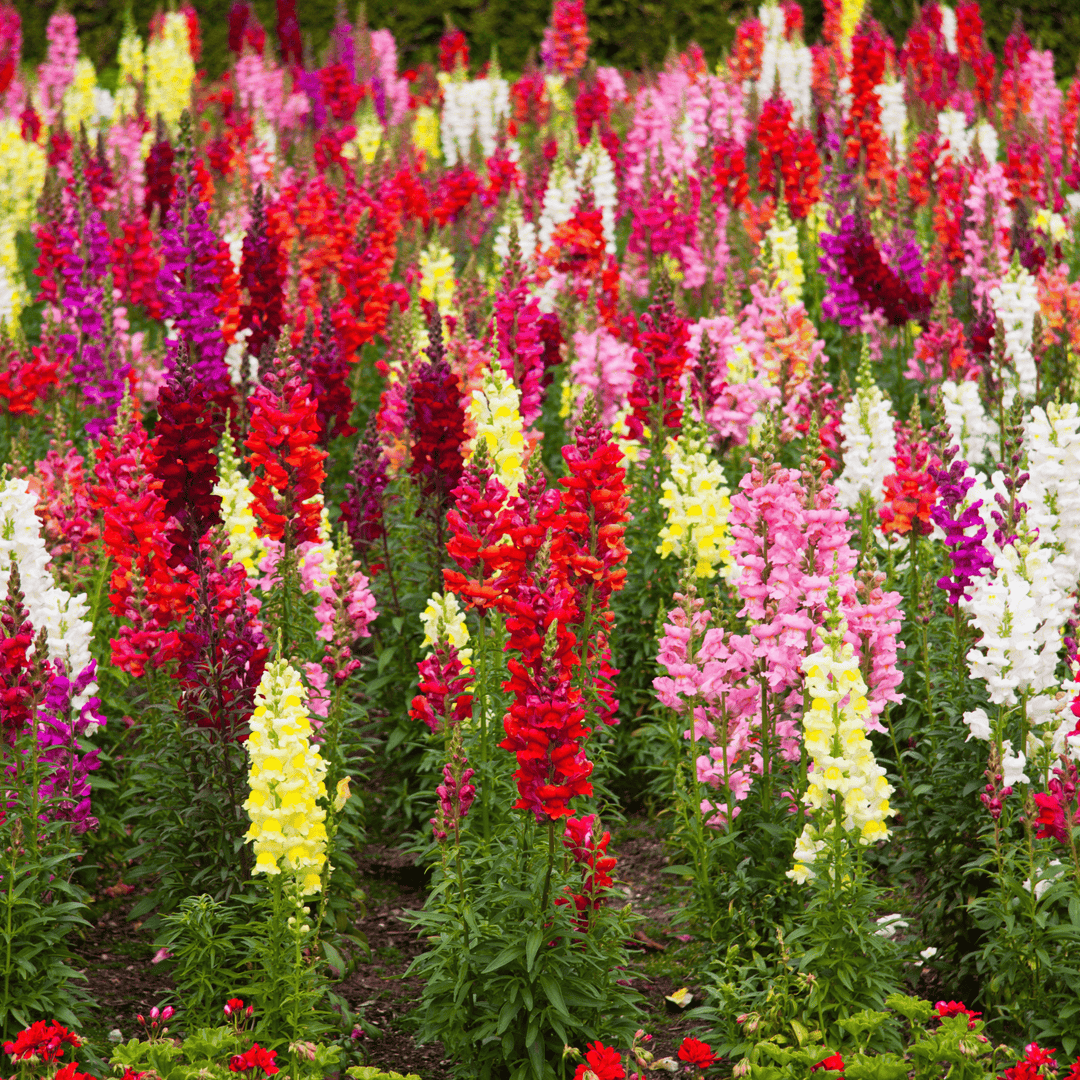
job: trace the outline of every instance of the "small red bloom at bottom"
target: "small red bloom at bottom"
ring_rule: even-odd
[[[95,1080],[97,1079],[89,1074],[80,1073],[77,1069],[77,1063],[73,1061],[69,1063],[59,1070],[55,1075],[54,1080]]]
[[[63,1055],[65,1044],[77,1048],[82,1045],[78,1036],[57,1022],[47,1022],[43,1020],[36,1022],[18,1034],[14,1042],[4,1042],[3,1051],[16,1060],[38,1057],[47,1062],[55,1061]]]
[[[578,1064],[573,1080],[589,1080],[594,1077],[598,1080],[624,1080],[625,1074],[619,1053],[613,1048],[605,1047],[601,1042],[597,1041],[590,1045],[586,1053],[586,1063]]]
[[[943,1018],[959,1015],[967,1015],[969,1030],[975,1027],[976,1019],[982,1014],[967,1008],[963,1003],[939,1001],[935,1003],[936,1017]]]
[[[702,1070],[709,1068],[716,1060],[716,1055],[709,1045],[693,1037],[686,1037],[678,1050],[678,1058]]]
[[[280,1069],[273,1063],[277,1052],[260,1047],[257,1043],[243,1054],[234,1055],[229,1062],[229,1069],[233,1072],[239,1073],[257,1069],[261,1071],[263,1075],[269,1076],[277,1073]]]
[[[835,1053],[815,1065],[811,1067],[811,1072],[823,1069],[837,1071],[843,1075],[844,1071],[844,1063],[840,1053]]]

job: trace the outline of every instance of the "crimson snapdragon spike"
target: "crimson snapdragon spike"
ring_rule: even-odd
[[[412,450],[409,473],[418,479],[423,495],[433,503],[434,512],[440,520],[454,489],[460,480],[464,462],[461,449],[466,440],[465,411],[462,405],[460,381],[445,358],[439,314],[435,311],[429,324],[430,343],[427,350],[429,361],[418,366],[413,372],[408,395]]]
[[[389,482],[387,458],[379,438],[375,414],[370,417],[364,436],[357,441],[349,479],[345,485],[345,499],[341,505],[341,515],[354,549],[365,565],[371,566],[371,549],[385,534],[383,519],[383,500],[385,490]]]
[[[245,444],[249,452],[247,460],[255,475],[251,490],[254,497],[252,509],[258,521],[258,534],[283,542],[291,549],[302,543],[318,541],[322,504],[320,499],[325,473],[326,452],[318,448],[319,432],[316,405],[294,364],[289,363],[282,374],[271,371],[250,397],[250,432]]]
[[[310,371],[313,394],[317,403],[317,412],[320,429],[320,444],[325,448],[334,437],[354,435],[357,429],[349,423],[354,406],[347,382],[350,367],[343,355],[338,343],[329,309],[323,306],[317,347],[311,361]]]
[[[221,521],[221,498],[214,491],[218,478],[215,448],[221,436],[222,418],[216,415],[203,384],[196,377],[188,361],[186,348],[181,345],[170,380],[160,389],[157,403],[158,417],[148,463],[157,483],[166,514],[176,519],[179,527],[168,530],[171,543],[170,565],[184,564],[195,567],[199,541],[209,528]]]
[[[579,819],[572,816],[567,818],[563,841],[564,845],[581,869],[582,878],[581,891],[577,893],[567,885],[566,890],[567,895],[556,899],[556,905],[572,904],[576,913],[574,923],[582,931],[588,931],[591,912],[600,908],[607,892],[615,882],[611,875],[617,863],[617,859],[606,852],[611,838],[608,830],[598,837],[594,831],[595,815],[588,815]]]
[[[251,595],[251,587],[244,567],[230,560],[224,538],[219,528],[212,528],[200,539],[198,554],[198,587],[191,614],[182,630],[186,651],[176,673],[181,690],[178,708],[189,723],[221,732],[226,739],[240,737],[254,706],[254,696],[266,664],[269,649],[256,616],[257,605]]]
[[[680,379],[689,356],[688,348],[689,334],[687,320],[676,311],[669,281],[662,280],[654,300],[642,317],[635,334],[635,382],[629,396],[632,411],[625,422],[633,439],[642,441],[645,427],[649,426],[654,440],[660,438],[661,432],[654,429],[659,421],[661,429],[680,430],[682,418]]]
[[[241,285],[247,291],[248,299],[241,307],[241,327],[251,331],[246,345],[252,356],[260,357],[265,346],[274,344],[280,334],[284,316],[284,290],[281,276],[279,248],[270,233],[265,207],[263,188],[261,184],[256,188],[252,201],[250,226],[244,238],[241,268]]]
[[[147,219],[151,216],[154,208],[158,208],[159,222],[163,223],[172,205],[176,182],[174,171],[175,153],[160,115],[157,119],[156,140],[149,149],[144,165],[146,180],[144,203],[144,212]]]
[[[6,596],[0,614],[0,736],[7,745],[13,744],[16,737],[27,727],[45,694],[47,673],[44,639],[35,642],[35,632],[23,600],[18,564],[13,561],[9,573]]]

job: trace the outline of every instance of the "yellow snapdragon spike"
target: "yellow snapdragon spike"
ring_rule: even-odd
[[[846,626],[842,619],[838,630],[827,638],[825,646],[803,660],[804,686],[810,704],[803,718],[804,746],[811,759],[808,788],[802,799],[810,814],[795,847],[792,869],[786,875],[799,884],[815,876],[813,865],[818,853],[835,834],[836,811],[840,811],[840,826],[851,843],[870,844],[888,837],[887,819],[895,813],[888,801],[893,791],[865,733],[871,716],[866,687],[852,644],[841,643]]]
[[[420,298],[435,304],[441,314],[446,314],[451,308],[456,288],[454,273],[454,261],[452,253],[438,242],[434,242],[420,253],[419,264],[421,275],[419,294]]]
[[[250,506],[254,498],[247,480],[240,471],[233,441],[226,429],[218,451],[219,463],[219,480],[213,491],[222,499],[221,514],[225,529],[228,549],[233,560],[243,565],[249,576],[258,575],[258,564],[267,551],[256,531],[257,520]]]
[[[175,128],[184,109],[189,108],[191,103],[191,90],[195,75],[195,66],[191,54],[188,25],[185,16],[178,12],[169,12],[164,17],[161,34],[150,42],[146,50],[146,114],[152,118],[159,114],[170,129]]]
[[[671,465],[671,478],[662,482],[661,504],[667,512],[667,520],[661,531],[657,551],[664,559],[670,555],[693,558],[695,577],[710,578],[715,576],[718,565],[732,563],[728,542],[727,521],[730,508],[729,490],[725,485],[721,466],[684,435],[677,440],[668,439],[667,452]]]
[[[425,105],[417,108],[413,127],[413,144],[416,149],[423,152],[428,160],[436,160],[441,157],[440,138],[440,125],[438,113],[431,107]]]
[[[79,57],[77,62],[73,79],[64,94],[63,101],[65,123],[70,129],[78,131],[80,124],[89,126],[95,114],[97,82],[96,72],[93,63],[85,57]]]
[[[37,220],[37,200],[44,182],[46,166],[46,150],[37,143],[24,141],[17,118],[0,118],[0,321],[12,332],[16,332],[20,313],[31,301],[20,264],[16,238],[21,231],[29,229]]]
[[[134,29],[134,25],[129,23],[119,43],[117,61],[119,70],[116,95],[117,116],[135,116],[137,103],[137,88],[146,81],[146,52],[143,41]]]
[[[250,759],[249,784],[252,792],[244,804],[251,823],[245,839],[252,842],[256,858],[254,872],[274,875],[285,869],[298,875],[303,893],[318,892],[321,887],[321,873],[326,861],[325,812],[317,802],[326,795],[325,783],[326,765],[311,738],[311,726],[305,707],[305,692],[298,672],[282,659],[267,666],[256,692],[256,706],[250,722],[252,736],[245,745]]]
[[[493,363],[484,375],[481,387],[473,391],[468,407],[468,416],[475,426],[476,434],[469,447],[468,458],[472,458],[479,440],[484,439],[488,459],[492,464],[496,474],[511,496],[515,496],[524,477],[523,463],[525,454],[524,425],[519,409],[520,393],[497,363]]]

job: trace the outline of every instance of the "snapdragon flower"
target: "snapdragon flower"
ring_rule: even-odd
[[[884,499],[884,479],[893,471],[891,461],[895,453],[896,439],[889,400],[873,380],[870,369],[868,350],[865,345],[855,395],[844,405],[840,427],[842,449],[843,471],[836,481],[839,503],[849,509],[858,506],[862,493],[867,492],[877,506]]]
[[[244,839],[252,841],[256,858],[254,873],[279,874],[283,866],[296,874],[302,894],[319,893],[326,854],[325,810],[318,803],[328,795],[324,783],[326,765],[311,737],[311,723],[305,707],[305,692],[299,672],[282,658],[267,666],[257,690],[246,748],[250,759],[250,796],[243,805],[252,821]]]
[[[491,157],[496,151],[496,135],[498,127],[510,114],[509,84],[499,74],[491,73],[484,79],[464,80],[445,72],[440,72],[438,77],[443,93],[443,108],[440,125],[441,146],[446,165],[452,167],[470,157],[473,136],[475,135],[485,158]]]
[[[730,507],[730,491],[724,483],[724,475],[720,464],[706,454],[699,441],[685,433],[678,439],[669,439],[666,450],[671,469],[671,478],[662,482],[661,504],[667,512],[666,522],[660,532],[660,543],[656,550],[664,558],[673,555],[692,558],[694,565],[694,575],[699,578],[713,578],[719,564],[732,565],[727,524]]]
[[[445,594],[437,593],[432,594],[420,618],[424,631],[424,636],[421,646],[430,652],[440,644],[449,645],[454,648],[464,668],[469,668],[472,652],[467,646],[469,641],[469,634],[464,613],[461,609],[456,595],[452,591]]]
[[[218,453],[218,467],[219,479],[212,492],[221,499],[221,515],[226,534],[227,547],[233,560],[243,565],[249,576],[258,574],[257,567],[266,552],[266,545],[257,532],[258,521],[251,507],[254,497],[247,479],[240,470],[234,443],[226,427]]]
[[[946,379],[940,386],[942,405],[952,441],[960,447],[959,457],[972,465],[981,466],[992,441],[996,439],[998,432],[997,426],[987,414],[982,402],[978,382],[968,380],[958,383]]]
[[[773,222],[765,237],[765,244],[773,290],[778,291],[789,306],[802,301],[805,275],[799,252],[798,233],[787,212],[786,203],[781,202]]]
[[[492,364],[485,374],[481,386],[473,391],[468,407],[468,416],[475,425],[476,434],[470,445],[469,456],[470,461],[479,441],[483,438],[487,457],[511,497],[516,496],[519,486],[524,479],[523,463],[525,454],[525,444],[520,406],[520,394],[499,364]]]
[[[146,114],[151,117],[159,115],[168,127],[175,128],[183,111],[191,106],[191,91],[195,76],[195,66],[191,53],[188,23],[184,13],[173,11],[165,14],[159,34],[151,40],[146,50]]]
[[[1003,323],[1005,335],[1005,356],[1011,366],[1002,373],[1004,385],[1004,404],[1008,409],[1018,392],[1022,398],[1033,398],[1036,389],[1037,373],[1032,347],[1035,314],[1039,311],[1038,290],[1034,277],[1015,260],[1007,275],[990,293],[995,314]]]
[[[419,258],[419,267],[421,276],[419,294],[420,298],[435,304],[442,315],[448,312],[453,302],[455,291],[454,262],[452,253],[441,244],[434,242],[421,252]]]
[[[804,745],[812,761],[808,787],[802,799],[810,814],[796,845],[794,866],[786,875],[799,883],[815,876],[814,864],[828,845],[836,828],[842,828],[848,839],[866,846],[889,837],[887,819],[895,814],[888,801],[894,790],[878,762],[866,734],[870,711],[866,688],[853,647],[841,642],[847,626],[842,617],[834,633],[826,634],[823,647],[803,660],[802,668],[806,676],[804,686],[810,704],[803,717]]]

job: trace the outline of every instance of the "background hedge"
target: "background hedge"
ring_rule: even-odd
[[[505,69],[519,72],[531,50],[537,49],[551,9],[551,0],[369,0],[365,7],[371,27],[389,27],[395,35],[404,67],[435,59],[438,40],[448,17],[468,35],[474,61],[485,61],[496,43]],[[600,62],[635,68],[660,65],[670,47],[696,40],[712,63],[729,47],[736,23],[756,6],[735,0],[585,0],[595,56]],[[1073,75],[1080,50],[1080,0],[1026,0],[1021,6],[984,0],[982,7],[990,45],[999,52],[1017,16],[1040,46],[1054,50],[1059,79]],[[108,81],[123,23],[124,5],[111,0],[67,0],[67,6],[77,18],[84,50]],[[203,68],[213,77],[228,65],[227,14],[231,0],[194,0],[203,27]],[[325,50],[339,0],[298,0],[299,21],[315,63]],[[15,4],[23,19],[25,61],[37,65],[45,54],[45,26],[57,3],[20,0]],[[901,41],[916,11],[916,0],[871,0],[873,14]],[[143,35],[160,0],[130,0],[133,17]],[[804,2],[809,40],[814,41],[822,23],[822,0]],[[273,31],[276,21],[275,0],[255,0],[254,6],[267,30]],[[349,18],[355,18],[360,0],[348,0]]]

